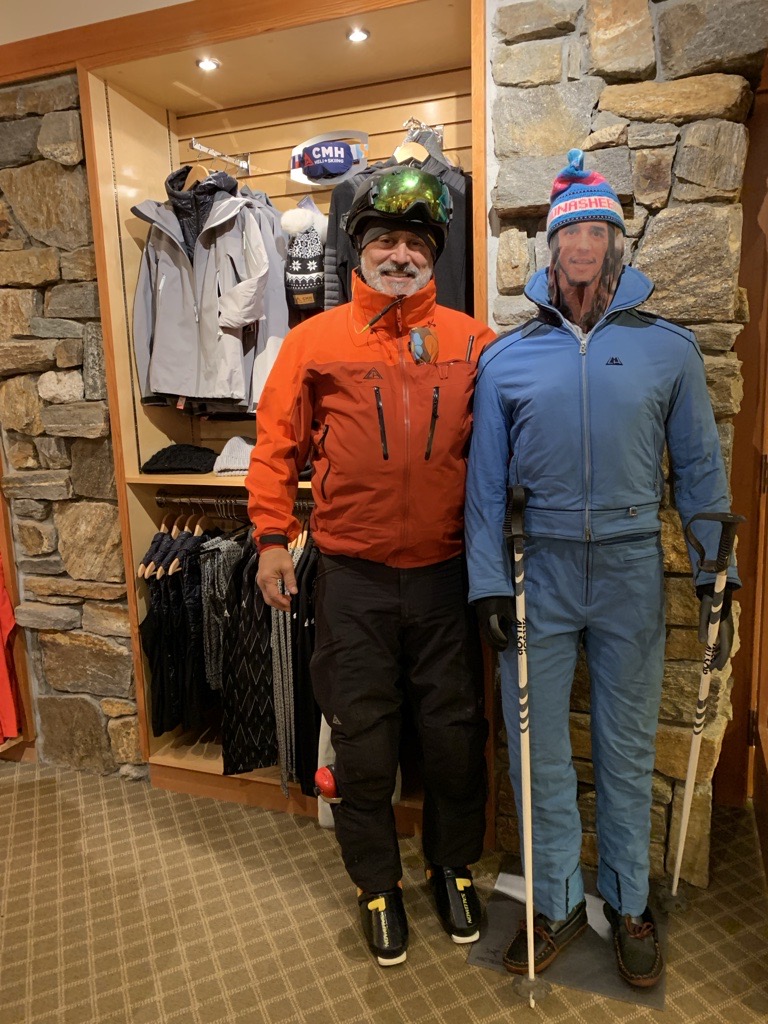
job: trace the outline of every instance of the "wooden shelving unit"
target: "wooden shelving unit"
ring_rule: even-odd
[[[170,407],[142,406],[131,347],[131,310],[147,226],[129,211],[144,198],[164,198],[164,182],[170,171],[191,159],[187,141],[192,135],[219,150],[254,153],[254,177],[241,181],[268,193],[279,210],[293,208],[308,189],[289,181],[287,159],[292,143],[327,128],[356,124],[371,134],[370,163],[389,156],[402,135],[403,116],[416,116],[431,124],[444,123],[451,154],[467,168],[472,167],[473,145],[484,154],[485,143],[473,126],[473,110],[485,110],[472,91],[483,87],[483,76],[471,78],[470,40],[467,36],[462,67],[455,60],[444,70],[415,71],[413,78],[394,77],[382,56],[369,65],[369,85],[335,88],[291,99],[291,61],[285,60],[286,93],[282,99],[227,109],[180,115],[141,94],[142,76],[130,64],[99,68],[94,61],[79,69],[83,124],[87,155],[123,545],[127,573],[141,742],[153,785],[292,813],[316,815],[316,802],[292,785],[287,797],[281,792],[278,771],[272,769],[231,777],[222,776],[221,750],[214,737],[151,736],[148,721],[151,682],[141,652],[138,626],[146,611],[146,589],[133,570],[143,555],[161,517],[156,500],[159,491],[245,497],[244,477],[218,477],[213,474],[144,474],[139,469],[151,455],[171,443],[200,443],[219,451],[231,435],[255,436],[253,421],[197,420]],[[408,794],[395,810],[400,829],[411,833],[419,829],[421,803],[417,794]],[[484,259],[476,261],[476,293],[484,297]],[[400,22],[396,6],[382,1],[382,16],[391,16],[393,31]],[[329,208],[330,189],[311,192],[321,210]],[[290,29],[270,33],[277,45],[285,35],[286,54],[291,53]],[[301,6],[289,0],[296,24],[307,23],[309,15],[296,13]],[[168,95],[179,95],[169,60]],[[480,183],[476,209],[484,210],[483,187]],[[341,18],[347,10],[339,3],[337,12],[323,16]],[[157,95],[158,65],[154,63],[152,85]],[[238,75],[238,67],[227,65],[227,74]],[[248,49],[243,47],[241,59],[250,61]]]

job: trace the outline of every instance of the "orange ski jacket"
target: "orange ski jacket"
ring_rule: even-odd
[[[314,509],[309,526],[320,552],[358,557],[401,568],[429,565],[455,556],[463,550],[463,508],[476,358],[495,336],[489,328],[465,314],[436,304],[434,280],[413,295],[397,299],[373,289],[356,275],[352,301],[307,320],[288,332],[257,406],[257,439],[246,480],[250,515],[260,547],[293,539],[300,530],[293,509],[299,474],[311,456]]]

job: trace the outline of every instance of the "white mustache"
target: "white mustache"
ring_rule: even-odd
[[[417,270],[411,266],[405,265],[401,265],[394,263],[387,263],[389,264],[380,265],[377,269],[379,273],[384,273],[391,272],[410,277],[417,277]]]

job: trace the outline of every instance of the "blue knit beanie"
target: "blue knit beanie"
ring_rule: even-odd
[[[584,152],[578,149],[572,149],[567,153],[568,165],[556,177],[553,184],[547,221],[547,243],[559,228],[574,222],[600,220],[617,225],[626,236],[621,204],[616,193],[604,177],[597,172],[584,170]]]

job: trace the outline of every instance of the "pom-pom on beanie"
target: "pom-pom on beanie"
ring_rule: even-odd
[[[567,154],[568,165],[558,174],[553,183],[550,201],[550,208],[547,220],[547,243],[558,229],[570,223],[598,220],[616,224],[626,236],[626,232],[621,205],[613,188],[599,172],[584,170],[584,152],[578,149],[571,149]]]

